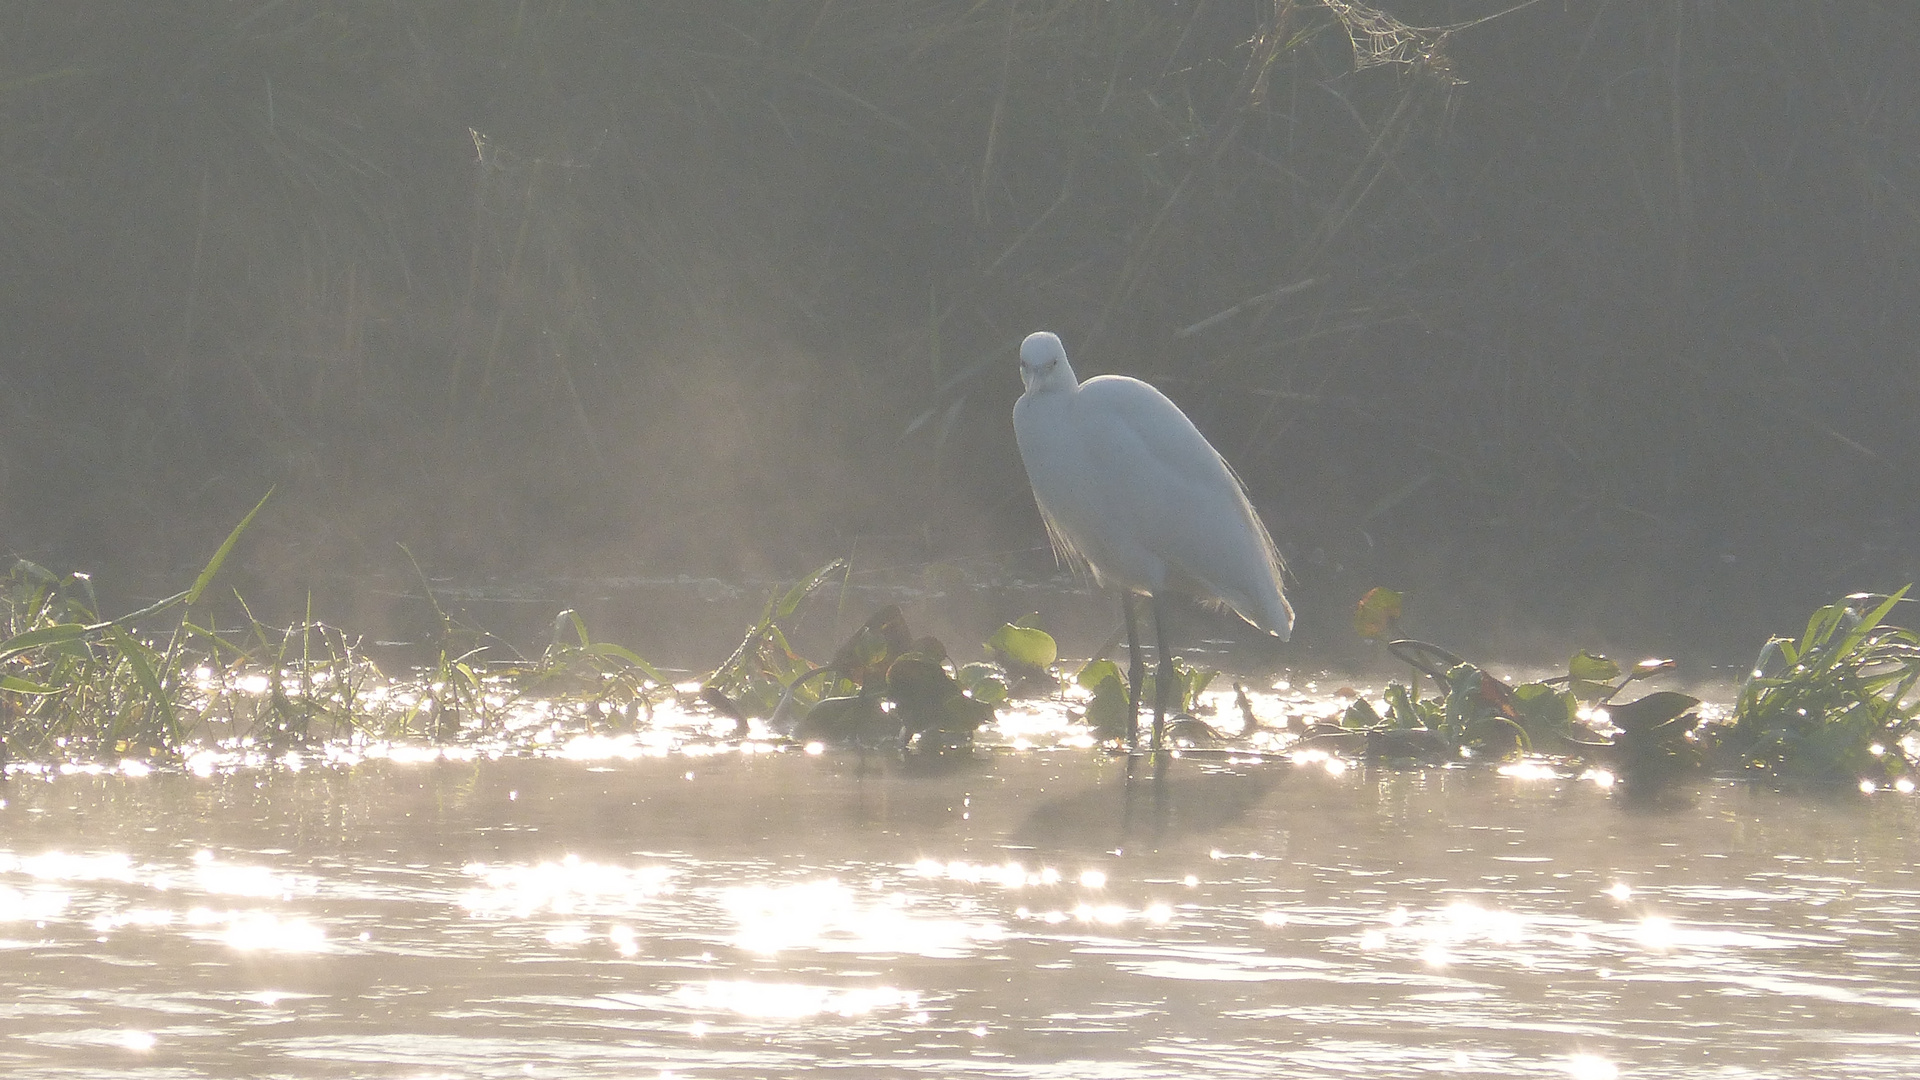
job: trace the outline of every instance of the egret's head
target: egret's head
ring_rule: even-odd
[[[1020,351],[1021,375],[1025,387],[1030,391],[1038,387],[1045,389],[1056,387],[1070,388],[1077,385],[1060,339],[1052,332],[1040,331],[1029,335],[1023,342]]]

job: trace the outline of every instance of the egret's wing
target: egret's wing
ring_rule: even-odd
[[[1255,624],[1283,636],[1291,632],[1292,614],[1283,594],[1284,563],[1237,475],[1178,407],[1150,384],[1123,377],[1100,377],[1080,387],[1081,406],[1105,422],[1090,426],[1098,457],[1127,479],[1124,491],[1104,492],[1109,515],[1126,517],[1131,535],[1166,563],[1171,584],[1206,598],[1224,602]]]

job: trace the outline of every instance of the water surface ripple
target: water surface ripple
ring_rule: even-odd
[[[1920,1064],[1920,901],[1912,798],[1811,796],[1712,781],[1641,808],[1590,782],[1469,767],[1412,771],[1192,757],[1153,765],[1084,751],[996,751],[929,763],[851,754],[766,753],[590,762],[516,757],[190,774],[13,776],[0,791],[0,1073],[10,1077],[759,1077],[808,1075],[1103,1078],[1353,1076],[1715,1077],[1912,1075]]]

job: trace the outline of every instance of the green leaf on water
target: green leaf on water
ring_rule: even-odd
[[[1658,691],[1628,703],[1608,706],[1608,715],[1614,724],[1626,732],[1647,731],[1672,721],[1700,704],[1699,699],[1685,694],[1671,691]]]
[[[1058,656],[1057,644],[1052,636],[1040,629],[1009,623],[1000,628],[984,643],[995,655],[1021,667],[1045,671],[1056,661]]]
[[[1574,654],[1569,663],[1569,690],[1578,699],[1584,701],[1595,701],[1603,699],[1612,692],[1612,682],[1620,677],[1621,671],[1617,663],[1606,657],[1593,654],[1583,650]]]
[[[818,702],[798,724],[793,737],[802,742],[816,739],[837,743],[867,743],[889,738],[897,733],[899,725],[882,711],[880,698],[873,695],[850,695],[825,698]]]
[[[1102,659],[1087,663],[1077,674],[1076,683],[1093,693],[1086,706],[1085,720],[1103,740],[1125,738],[1132,709],[1126,682],[1113,660]]]
[[[960,665],[955,674],[956,680],[972,699],[996,706],[1007,701],[1009,692],[1006,684],[1000,677],[993,665],[979,662]]]

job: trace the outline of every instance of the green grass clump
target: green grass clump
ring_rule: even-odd
[[[1844,598],[1815,611],[1799,638],[1775,637],[1767,642],[1741,691],[1730,730],[1722,734],[1722,752],[1745,768],[1789,777],[1825,781],[1894,781],[1913,775],[1915,748],[1910,741],[1920,723],[1920,634],[1885,622],[1912,585],[1887,596],[1864,594]]]
[[[448,614],[421,573],[435,628],[430,663],[407,677],[391,678],[361,649],[360,639],[311,615],[285,627],[263,623],[235,593],[238,625],[223,626],[212,616],[208,588],[265,500],[231,532],[190,588],[126,616],[105,618],[88,574],[58,575],[31,561],[17,559],[0,585],[0,760],[178,760],[201,746],[275,753],[341,738],[450,741],[511,737],[534,722],[584,728],[639,725],[674,688],[654,666],[624,647],[594,640],[576,612],[560,613],[549,645],[536,657],[521,656],[487,633]]]

